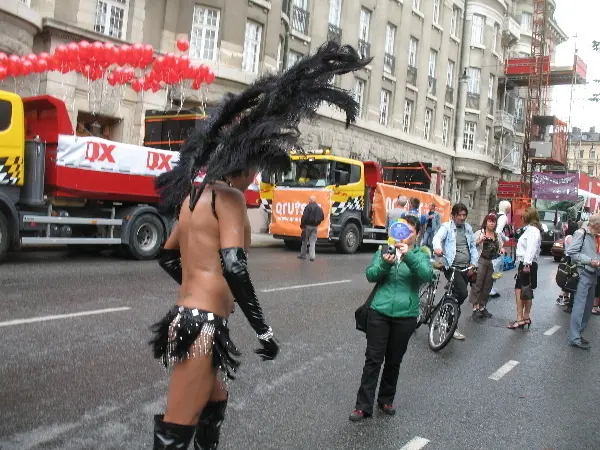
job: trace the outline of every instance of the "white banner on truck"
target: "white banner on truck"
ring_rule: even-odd
[[[60,166],[106,172],[113,172],[131,175],[156,176],[173,168],[173,164],[179,160],[179,152],[170,151],[112,141],[96,137],[82,137],[70,135],[59,135],[56,164]],[[248,189],[258,191],[260,183],[260,174],[258,174],[253,183]],[[201,182],[203,178],[202,174],[195,180]]]

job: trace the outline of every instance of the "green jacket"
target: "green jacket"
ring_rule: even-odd
[[[434,276],[430,260],[430,256],[419,248],[415,248],[404,255],[400,263],[389,264],[382,258],[382,250],[377,251],[366,271],[366,277],[369,282],[375,282],[383,280],[378,289],[371,304],[371,308],[389,317],[419,317],[419,289],[422,284],[433,280]]]

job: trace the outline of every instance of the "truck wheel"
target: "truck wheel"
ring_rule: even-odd
[[[2,212],[0,212],[0,262],[6,255],[10,247],[10,243],[11,239],[10,238],[8,221]]]
[[[142,214],[134,220],[130,229],[129,243],[127,249],[132,258],[139,260],[150,260],[156,258],[159,252],[161,246],[165,240],[165,233],[161,222],[158,217],[152,214]]]
[[[301,246],[301,241],[297,240],[284,240],[284,244],[287,249],[289,250],[293,250],[295,251],[300,250]]]
[[[351,254],[355,253],[360,245],[360,233],[358,227],[353,223],[347,223],[340,234],[339,240],[337,244],[337,250],[342,253],[347,254]]]

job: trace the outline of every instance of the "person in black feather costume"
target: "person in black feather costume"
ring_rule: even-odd
[[[332,76],[364,68],[371,60],[362,58],[354,48],[327,41],[313,55],[305,57],[284,73],[262,76],[240,94],[227,94],[201,129],[192,134],[181,149],[178,162],[172,170],[159,176],[156,185],[164,212],[179,220],[159,257],[159,264],[181,287],[176,305],[153,328],[154,336],[151,342],[155,357],[172,369],[165,414],[155,416],[154,449],[186,449],[193,438],[195,450],[217,449],[228,396],[224,380],[234,378],[240,352],[229,337],[228,318],[236,302],[257,334],[261,348],[255,351],[264,360],[273,360],[279,352],[279,345],[265,319],[248,272],[246,251],[250,246],[250,227],[243,193],[260,170],[276,173],[287,172],[291,169],[290,149],[300,149],[298,128],[301,121],[314,117],[319,106],[325,102],[337,107],[346,113],[346,127],[354,122],[358,113],[358,105],[349,93],[331,84]],[[203,182],[196,186],[195,181],[201,171],[205,172]]]

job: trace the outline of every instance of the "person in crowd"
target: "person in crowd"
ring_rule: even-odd
[[[384,364],[377,400],[377,404],[383,413],[394,416],[396,409],[394,401],[400,366],[410,339],[416,327],[416,322],[419,312],[419,286],[433,279],[433,270],[430,263],[429,255],[414,245],[421,225],[415,217],[406,215],[405,219],[411,232],[410,236],[400,243],[395,244],[396,253],[391,254],[387,252],[387,247],[380,248],[374,255],[370,264],[366,270],[367,281],[379,283],[371,304],[368,316],[366,333],[367,343],[364,366],[356,401],[355,409],[349,417],[351,421],[359,421],[372,416],[377,386],[382,364]]]
[[[322,208],[317,203],[316,196],[311,196],[308,204],[304,209],[301,220],[300,227],[302,230],[302,241],[301,252],[298,258],[301,259],[306,259],[307,246],[309,255],[310,261],[315,261],[315,246],[317,239],[317,228],[324,219],[324,214]]]
[[[466,221],[468,214],[468,208],[462,203],[458,203],[452,206],[451,213],[452,217],[450,221],[443,224],[433,238],[433,246],[435,255],[443,257],[444,271],[445,276],[449,280],[454,269],[465,269],[470,266],[475,268],[479,258],[474,235],[472,228]],[[462,305],[468,295],[468,278],[469,274],[466,270],[465,272],[455,272],[453,290],[458,302]],[[454,339],[464,340],[465,337],[457,328],[454,334]]]
[[[564,306],[564,311],[570,313],[572,309],[574,297],[574,293],[569,293],[565,291],[561,291],[556,301],[557,306]],[[564,250],[569,246],[575,232],[579,228],[577,224],[574,220],[569,220],[566,233],[564,240],[563,247]]]
[[[436,211],[436,207],[435,203],[431,203],[429,211],[426,218],[426,224],[425,229],[423,234],[423,238],[422,245],[424,245],[431,249],[432,249],[432,245],[433,237],[437,232],[441,225],[441,218],[440,214]]]
[[[161,255],[160,264],[180,285],[177,301],[153,327],[152,345],[154,357],[171,370],[165,414],[154,416],[154,450],[186,450],[193,438],[196,450],[217,450],[228,398],[226,379],[233,379],[239,363],[240,352],[230,338],[229,319],[235,301],[255,332],[260,347],[254,351],[264,360],[274,360],[279,352],[279,344],[266,320],[249,274],[247,254],[251,236],[244,192],[261,169],[270,173],[287,173],[291,168],[290,149],[298,145],[300,136],[298,131],[301,121],[313,116],[322,103],[326,102],[345,112],[347,127],[357,119],[359,105],[350,94],[331,85],[331,77],[363,69],[372,59],[363,59],[353,47],[329,41],[320,46],[315,54],[303,58],[285,72],[263,75],[238,94],[227,93],[209,118],[187,138],[174,168],[156,177],[155,186],[161,199],[160,206],[166,215],[177,219],[178,223],[166,255]],[[194,182],[201,171],[206,174],[199,185]]]
[[[496,233],[500,234],[502,241],[502,247],[504,247],[504,243],[508,241],[513,235],[512,228],[510,224],[508,216],[511,212],[512,207],[510,202],[506,200],[499,201],[497,218]],[[500,296],[500,293],[495,290],[493,284],[489,297],[496,298]]]
[[[395,221],[401,218],[406,214],[407,210],[407,205],[408,201],[405,196],[399,196],[396,200],[394,204],[394,208],[388,213],[387,218],[387,224],[386,229],[389,229],[390,224]]]
[[[530,316],[532,303],[532,299],[521,299],[521,292],[523,286],[530,286],[534,291],[537,286],[538,259],[541,251],[541,225],[538,212],[535,208],[530,207],[525,210],[523,216],[524,226],[523,231],[517,242],[516,254],[518,265],[515,286],[515,293],[517,312],[517,320],[510,322],[508,326],[509,329],[522,329],[526,326],[530,327],[532,322]]]
[[[570,345],[587,351],[590,347],[590,343],[581,335],[586,327],[592,312],[598,275],[598,270],[600,266],[600,214],[594,214],[589,219],[587,229],[578,230],[566,250],[566,255],[576,262],[578,266],[579,280],[574,298],[569,330],[567,335]]]
[[[496,232],[497,219],[495,213],[490,213],[484,219],[480,230],[475,233],[475,240],[479,251],[479,255],[476,282],[472,287],[470,292],[469,301],[473,307],[473,311],[472,315],[473,319],[489,318],[493,316],[487,309],[488,298],[493,284],[493,276],[494,271],[493,262],[503,251],[502,245],[503,243],[502,236]]]

